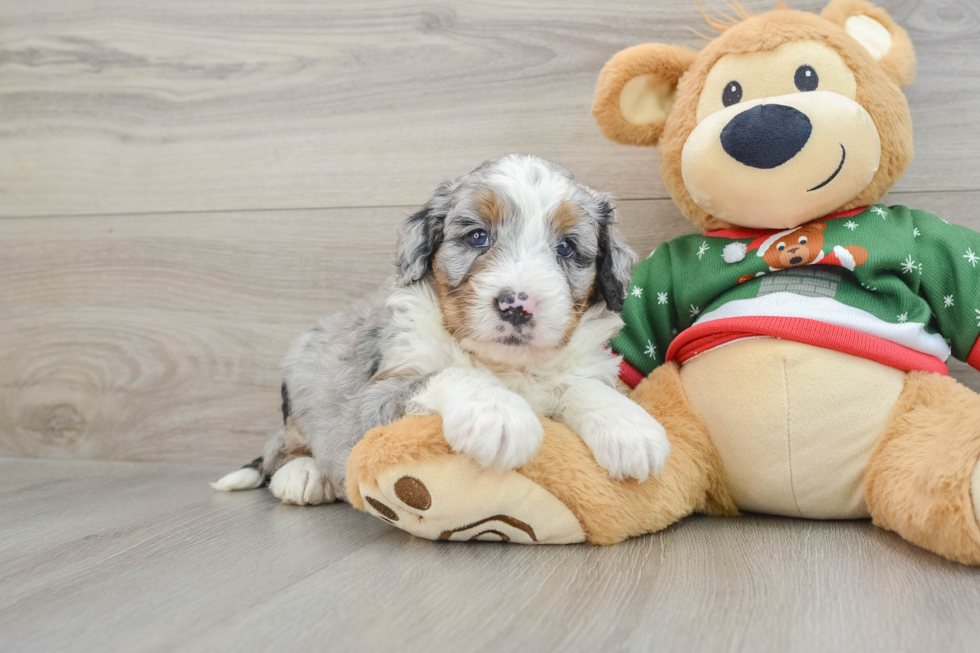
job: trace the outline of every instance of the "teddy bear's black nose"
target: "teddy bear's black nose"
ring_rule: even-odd
[[[738,114],[721,131],[721,142],[724,149],[732,158],[747,166],[764,169],[774,168],[792,159],[806,144],[812,131],[811,122],[804,113],[792,107],[778,104],[762,104]]]

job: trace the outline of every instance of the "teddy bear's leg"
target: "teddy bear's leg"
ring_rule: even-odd
[[[966,564],[980,565],[980,514],[977,491],[980,480],[980,396],[948,377],[918,372],[909,374],[889,423],[870,458],[866,474],[866,499],[874,524],[895,532],[912,542],[946,557]]]
[[[737,513],[724,485],[720,462],[703,424],[689,406],[675,365],[666,365],[655,372],[634,391],[632,398],[653,414],[666,429],[673,449],[663,474],[658,479],[615,481],[594,460],[585,443],[565,426],[543,418],[545,438],[536,458],[516,471],[484,470],[468,457],[452,452],[442,435],[440,417],[408,416],[392,424],[370,431],[353,451],[348,462],[346,488],[350,503],[418,536],[443,540],[488,539],[527,543],[566,543],[586,540],[596,544],[612,544],[631,536],[659,530],[695,511],[732,515]]]

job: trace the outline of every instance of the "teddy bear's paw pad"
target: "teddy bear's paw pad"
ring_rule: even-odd
[[[514,471],[501,471],[482,468],[470,458],[457,454],[426,462],[411,461],[385,470],[372,482],[362,482],[359,488],[368,512],[419,537],[445,541],[489,541],[532,544],[551,543],[558,544],[584,542],[585,534],[572,512],[554,496],[532,481]]]

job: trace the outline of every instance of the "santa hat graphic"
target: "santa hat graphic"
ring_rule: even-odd
[[[748,245],[738,242],[730,243],[723,248],[723,259],[728,263],[736,263],[745,259],[747,251],[758,250],[758,257],[763,257],[768,249],[778,240],[800,229],[800,227],[778,232],[770,235],[763,235],[756,238]]]

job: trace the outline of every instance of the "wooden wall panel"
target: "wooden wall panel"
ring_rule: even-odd
[[[474,0],[420,4],[397,0],[351,2],[344,0],[200,0],[84,2],[0,0],[0,216],[91,215],[415,204],[440,180],[507,152],[530,152],[559,161],[588,183],[626,198],[666,198],[654,150],[620,146],[602,139],[589,113],[595,80],[605,60],[624,47],[652,40],[702,47],[703,41],[690,30],[706,28],[694,2],[547,0],[532,2]],[[906,191],[973,190],[980,188],[975,162],[980,143],[980,79],[975,73],[980,5],[967,1],[882,0],[882,4],[908,29],[919,53],[919,79],[908,90],[916,127],[917,159],[897,188]],[[792,0],[794,9],[820,10],[824,0]],[[744,0],[750,10],[769,11],[773,0]],[[724,9],[721,1],[707,1],[707,8]]]
[[[390,272],[396,225],[413,207],[133,216],[0,219],[0,279],[0,455],[127,460],[234,462],[254,456],[279,420],[278,365],[290,341],[320,317],[362,300],[383,286]],[[674,205],[666,200],[621,202],[624,229],[632,245],[644,256],[657,244],[691,230]],[[980,199],[980,193],[898,194],[889,197],[980,229],[980,217],[972,209]],[[960,379],[980,390],[980,375],[964,366],[954,368]]]

